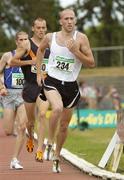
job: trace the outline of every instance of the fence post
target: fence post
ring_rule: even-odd
[[[123,49],[121,47],[120,52],[120,66],[123,66]]]

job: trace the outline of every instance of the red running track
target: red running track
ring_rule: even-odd
[[[64,160],[61,162],[61,166],[62,172],[58,174],[52,172],[52,162],[50,161],[44,161],[43,163],[35,162],[34,158],[35,154],[35,149],[33,153],[28,153],[26,150],[25,145],[24,143],[23,149],[20,155],[19,159],[24,168],[23,170],[10,170],[9,167],[10,161],[13,153],[15,141],[15,137],[11,136],[6,136],[3,131],[2,126],[2,122],[0,119],[0,180],[94,180],[98,179],[96,180],[100,179],[86,174],[76,168],[69,163]]]

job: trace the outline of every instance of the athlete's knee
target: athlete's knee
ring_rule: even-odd
[[[5,134],[8,136],[13,134],[13,131],[8,129],[4,129]]]
[[[54,112],[52,113],[58,114],[62,113],[63,109],[63,106],[59,105],[61,106],[57,105],[59,106],[54,106],[52,111]]]
[[[22,132],[25,131],[26,127],[25,123],[23,123],[19,125],[20,132],[21,130]]]
[[[3,126],[5,134],[8,136],[13,134],[13,127],[9,127],[5,125],[4,124],[4,128]]]
[[[39,119],[44,119],[46,116],[46,112],[41,111],[39,114]]]

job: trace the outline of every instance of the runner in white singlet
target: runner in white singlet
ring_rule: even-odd
[[[50,103],[52,108],[52,112],[50,118],[49,138],[51,145],[54,141],[54,138],[56,138],[56,147],[54,156],[53,161],[53,172],[57,172],[57,173],[61,171],[59,162],[60,152],[63,145],[67,136],[68,125],[70,121],[72,116],[73,108],[77,103],[80,97],[79,89],[76,80],[82,65],[82,63],[84,67],[94,67],[95,64],[92,52],[89,43],[89,41],[86,35],[82,33],[75,30],[76,19],[74,11],[70,9],[64,9],[60,14],[60,20],[59,20],[61,27],[61,31],[54,33],[49,33],[45,36],[40,45],[37,52],[37,81],[40,86],[41,82],[41,78],[43,80],[43,76],[40,70],[41,60],[43,57],[44,51],[46,48],[50,48],[50,55],[48,63],[48,74],[47,78],[43,82],[44,92],[46,97]],[[59,128],[56,135],[56,129],[59,121]]]

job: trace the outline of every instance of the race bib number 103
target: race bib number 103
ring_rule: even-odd
[[[13,73],[12,76],[12,87],[15,88],[22,88],[24,84],[24,77],[22,73]]]

